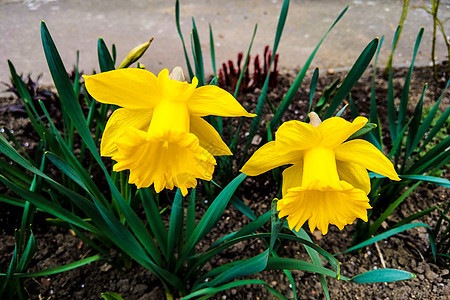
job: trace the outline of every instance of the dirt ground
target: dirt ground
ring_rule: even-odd
[[[428,235],[425,229],[417,227],[382,241],[363,249],[358,253],[338,256],[344,276],[351,277],[363,272],[381,267],[383,259],[387,268],[398,268],[414,273],[417,277],[410,280],[390,283],[362,284],[351,283],[328,278],[331,299],[450,299],[450,273],[448,268],[443,267],[445,261],[432,262],[429,251]],[[117,292],[125,299],[164,299],[163,287],[150,272],[136,264],[128,271],[119,271],[99,260],[88,265],[57,275],[26,280],[25,287],[31,299],[100,299],[101,292]],[[34,232],[37,242],[37,253],[33,259],[30,272],[68,263],[95,254],[91,249],[68,231],[48,224],[45,220],[47,215],[38,212],[34,226]],[[429,184],[423,184],[404,201],[387,220],[387,224],[392,224],[411,214],[449,200],[449,190]],[[254,210],[257,216],[268,210],[277,190],[276,185],[270,174],[266,173],[256,177],[247,178],[236,193]],[[0,125],[12,130],[21,143],[31,152],[37,141],[25,114],[20,108],[19,102],[14,97],[0,98]],[[0,271],[6,270],[14,249],[14,231],[19,225],[22,209],[0,202]],[[313,241],[332,254],[348,249],[356,225],[352,224],[340,231],[332,225],[326,237],[313,232]],[[433,82],[430,68],[415,68],[411,93],[413,104],[419,99],[425,82],[429,83],[424,106],[431,106],[442,93],[443,84]],[[231,205],[225,212],[220,222],[208,236],[202,247],[247,224],[250,220]],[[253,256],[260,253],[264,246],[261,242],[253,241],[238,244],[210,260],[210,267]],[[316,274],[293,270],[298,299],[324,299],[323,293]],[[228,290],[216,295],[213,299],[273,299],[272,295],[261,286],[252,285]],[[306,78],[283,120],[304,119],[308,106],[310,78]],[[352,91],[352,97],[361,114],[367,116],[369,111],[371,73],[369,69]],[[280,271],[266,271],[249,277],[261,279],[280,291],[290,299],[293,295],[286,276]],[[280,102],[296,75],[294,71],[285,72],[279,75],[277,87],[271,90],[268,97],[275,106]],[[302,245],[290,241],[279,248],[279,256],[310,260]],[[378,108],[382,123],[386,124],[386,106],[387,82],[380,73],[377,80]],[[342,78],[345,74],[330,71],[320,75],[315,102],[326,87],[338,77]],[[257,91],[243,94],[237,98],[244,106],[255,107],[258,95]],[[397,69],[395,73],[395,95],[399,97],[407,69]],[[419,220],[433,227],[439,215],[435,212]],[[441,103],[441,110],[449,106],[450,96],[448,91]],[[449,68],[445,65],[440,68],[444,82],[450,77],[443,71]],[[449,173],[447,168],[442,175],[449,179]],[[342,116],[351,119],[349,110]],[[204,209],[199,205],[197,211],[201,214]],[[261,124],[262,129],[269,118]]]

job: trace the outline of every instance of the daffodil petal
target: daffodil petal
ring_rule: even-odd
[[[283,197],[287,194],[288,190],[295,187],[300,187],[302,183],[303,169],[303,163],[299,162],[285,169],[282,174],[283,178],[282,189],[282,193]]]
[[[270,170],[283,165],[290,164],[295,164],[301,160],[301,151],[292,151],[281,155],[276,152],[275,145],[275,141],[271,141],[259,148],[250,158],[245,164],[240,171],[250,176],[256,176]]]
[[[162,140],[148,140],[148,134],[144,131],[129,127],[126,133],[117,140],[118,154],[111,158],[117,162],[112,169],[115,171],[130,170],[129,182],[135,184],[138,188],[147,187],[153,184],[156,192],[160,192],[164,188],[172,189],[174,186],[179,187],[184,195],[187,193],[187,189],[196,186],[197,182],[196,178],[211,180],[216,162],[213,156],[203,148],[199,146],[198,139],[191,133],[180,134],[179,138],[177,142],[169,142]]]
[[[206,149],[210,153],[215,156],[228,155],[232,155],[231,151],[224,142],[216,130],[206,121],[200,117],[191,115],[190,122],[190,132],[197,136],[200,142],[200,146]]]
[[[249,117],[254,117],[255,114],[248,113],[232,95],[226,91],[214,85],[210,85],[206,86],[203,86],[196,89],[188,103],[189,110],[194,115],[199,116],[216,115],[214,116],[234,117],[242,116]]]
[[[191,98],[198,84],[198,80],[194,77],[191,83],[184,82],[176,80],[169,78],[169,72],[167,69],[163,69],[158,75],[158,89],[162,100],[168,100],[172,103],[186,103],[188,100],[191,101],[190,97]]]
[[[321,139],[321,134],[317,128],[310,124],[294,120],[292,121],[288,121],[282,124],[279,128],[276,133],[276,145],[278,153],[283,153],[287,151],[298,150],[302,150],[310,148],[320,143]]]
[[[363,167],[357,164],[350,162],[340,161],[336,161],[337,169],[340,179],[350,184],[355,188],[363,190],[367,195],[371,191],[370,179],[367,170]]]
[[[101,73],[89,76],[83,76],[85,81],[86,88],[90,95],[99,102],[117,105],[123,107],[131,109],[147,109],[155,107],[159,102],[161,98],[161,94],[158,85],[157,77],[152,73],[143,69],[133,68],[125,68]]]
[[[286,216],[290,228],[298,230],[307,221],[312,233],[316,227],[325,235],[328,231],[328,224],[335,224],[341,231],[345,225],[350,224],[357,218],[367,221],[367,209],[370,209],[369,200],[364,191],[357,189],[345,182],[341,181],[339,190],[313,190],[300,187],[289,189],[286,195],[276,203],[280,218]]]
[[[388,177],[393,180],[400,180],[395,170],[393,165],[386,156],[370,143],[364,140],[359,139],[355,139],[342,144],[335,149],[336,160],[347,162],[352,162],[374,172]]]
[[[152,110],[132,110],[124,108],[120,108],[115,110],[108,120],[101,141],[100,152],[102,156],[111,156],[115,155],[117,151],[117,147],[115,142],[125,131],[128,127],[132,127],[141,130],[147,131],[152,117]]]
[[[366,118],[362,117],[357,117],[353,122],[349,122],[342,118],[338,117],[333,117],[323,121],[317,128],[320,132],[322,136],[322,146],[329,148],[334,148],[341,144],[345,141],[354,133],[360,129],[368,122]]]

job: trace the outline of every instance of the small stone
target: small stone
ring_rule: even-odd
[[[430,270],[427,270],[425,273],[426,278],[427,278],[432,281],[438,278],[440,276],[438,275],[434,272]]]
[[[137,284],[134,288],[134,290],[133,288],[135,294],[143,294],[148,288],[149,287],[145,284]]]
[[[262,139],[262,137],[258,135],[255,135],[252,140],[252,144],[255,145],[259,145]]]

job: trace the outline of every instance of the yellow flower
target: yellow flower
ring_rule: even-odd
[[[335,224],[341,231],[345,225],[350,224],[357,218],[367,221],[367,209],[371,208],[367,195],[370,191],[370,181],[367,169],[386,176],[393,180],[400,180],[391,162],[374,146],[365,140],[357,139],[345,142],[350,136],[361,128],[367,123],[367,119],[363,117],[358,117],[351,123],[339,117],[333,117],[321,122],[316,113],[310,113],[311,124],[298,121],[288,121],[281,125],[276,134],[275,140],[268,143],[258,149],[240,171],[251,176],[255,176],[282,165],[291,164],[283,173],[282,199],[278,201],[277,206],[280,218],[286,216],[291,229],[299,229],[307,220],[311,232],[317,227],[323,234],[327,233],[329,224]]]
[[[147,187],[153,184],[157,193],[165,188],[171,189],[177,186],[185,196],[188,189],[197,185],[197,178],[211,180],[216,162],[213,156],[224,155],[233,155],[212,126],[201,117],[209,115],[226,116],[255,116],[246,111],[229,93],[215,86],[205,86],[197,88],[198,81],[195,76],[191,84],[179,81],[184,79],[181,68],[176,67],[170,76],[167,69],[162,70],[157,77],[149,71],[135,68],[121,69],[84,77],[87,90],[99,102],[112,104],[122,107],[115,110],[107,122],[102,138],[100,150],[102,156],[112,157],[117,163],[113,166],[114,171],[130,170],[129,182],[136,184],[137,188]]]

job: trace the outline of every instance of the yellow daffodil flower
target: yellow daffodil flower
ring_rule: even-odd
[[[187,195],[187,189],[196,186],[198,178],[211,181],[216,162],[213,156],[232,154],[215,129],[201,117],[211,115],[229,117],[242,116],[253,117],[236,100],[232,95],[216,86],[205,86],[197,88],[198,80],[194,77],[191,84],[185,82],[181,68],[177,67],[170,75],[167,69],[162,70],[157,77],[151,72],[138,68],[121,69],[84,77],[87,90],[99,102],[112,104],[122,107],[115,110],[107,122],[101,142],[100,151],[102,156],[110,157],[117,162],[113,167],[114,171],[130,170],[129,182],[135,184],[138,188],[147,187],[153,184],[157,193],[165,188],[170,189],[179,187],[183,195]]]
[[[367,141],[359,139],[346,141],[351,135],[360,129],[367,123],[367,119],[363,117],[357,117],[353,122],[349,122],[339,117],[333,117],[321,122],[316,113],[310,113],[311,124],[298,121],[289,121],[282,124],[276,133],[275,140],[268,143],[259,148],[243,167],[241,171],[247,175],[254,176],[283,165],[292,164],[283,173],[282,199],[278,201],[277,206],[280,218],[287,216],[287,220],[291,229],[299,229],[307,220],[311,232],[317,227],[325,235],[328,231],[328,224],[335,224],[341,231],[345,225],[350,224],[357,218],[367,221],[367,209],[371,208],[367,195],[370,191],[370,180],[367,169],[395,180],[400,180],[392,164],[377,148]]]

